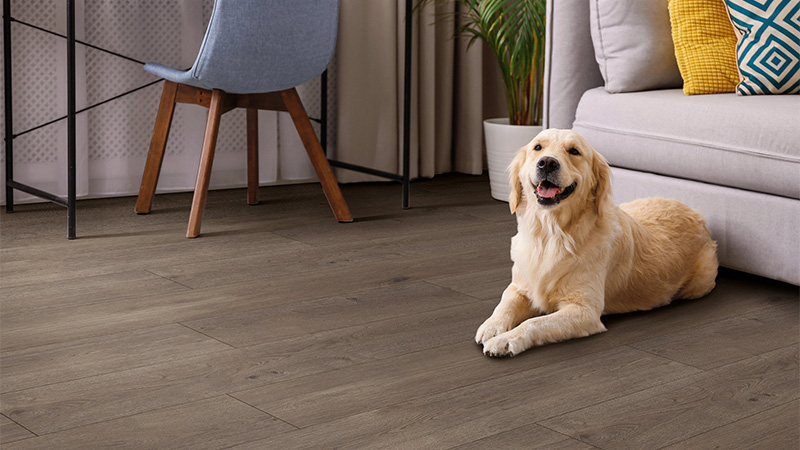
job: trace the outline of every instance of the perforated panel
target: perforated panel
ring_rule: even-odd
[[[197,48],[213,8],[213,0],[203,0],[197,3],[174,0],[84,0],[84,8],[78,10],[79,36],[84,33],[87,42],[144,62],[152,61],[178,68],[187,68],[187,48]],[[65,48],[64,40],[15,23],[12,27],[14,89],[14,128],[16,133],[65,115],[65,78],[63,65]],[[162,87],[161,82],[86,112],[88,123],[88,157],[90,161],[117,161],[124,165],[131,161],[131,178],[141,173],[139,165],[147,153]],[[79,103],[95,104],[157,79],[142,70],[142,65],[90,48],[85,50],[85,67],[78,65]],[[15,164],[52,163],[58,161],[65,148],[63,126],[51,125],[15,139]],[[63,0],[12,0],[12,15],[20,20],[63,33],[65,26],[57,11],[64,9]],[[201,152],[188,136],[202,136],[202,123],[195,119],[183,121],[189,107],[180,105],[176,108],[165,157],[184,155],[191,161]],[[244,153],[246,149],[245,111],[235,110],[223,116],[217,147],[219,153]],[[298,88],[310,117],[320,117],[319,78]],[[335,128],[333,118],[335,99],[333,71],[330,72],[328,96],[329,112],[328,144],[330,149],[334,141]],[[80,29],[80,15],[84,15],[85,29]],[[291,120],[288,115],[282,114],[280,120]],[[195,27],[194,33],[187,31],[186,26]],[[80,88],[85,79],[85,94]],[[100,196],[105,192],[89,192]]]

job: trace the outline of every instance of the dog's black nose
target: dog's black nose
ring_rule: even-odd
[[[560,168],[560,164],[557,159],[548,156],[544,156],[538,160],[537,164],[537,168],[544,171],[546,173],[554,172]]]

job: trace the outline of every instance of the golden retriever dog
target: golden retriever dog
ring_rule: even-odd
[[[570,130],[549,129],[542,132],[520,151],[509,168],[511,188],[509,201],[511,213],[516,213],[518,232],[511,240],[512,280],[491,316],[479,327],[475,339],[488,356],[514,356],[533,346],[587,336],[606,331],[600,315],[652,309],[669,304],[674,298],[689,299],[702,297],[714,289],[718,266],[715,241],[711,239],[703,218],[698,212],[677,201],[660,198],[639,199],[616,207],[611,200],[610,167],[582,136]]]

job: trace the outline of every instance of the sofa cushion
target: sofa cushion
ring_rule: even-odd
[[[683,82],[676,60],[670,29],[670,20],[666,1],[618,0],[590,0],[590,19],[591,33],[596,59],[605,82],[605,88],[608,92],[615,93],[681,87]]]
[[[678,89],[616,94],[609,94],[601,87],[585,92],[578,106],[573,128],[585,137],[614,166],[800,199],[800,146],[798,130],[800,126],[800,96],[738,96],[734,94],[721,94],[687,97]]]

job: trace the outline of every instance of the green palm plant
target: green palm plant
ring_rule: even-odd
[[[455,3],[461,6],[456,13],[457,33],[468,36],[470,46],[478,39],[486,42],[498,61],[503,79],[510,124],[515,125],[541,125],[543,95],[544,43],[546,16],[545,18],[545,0],[419,0],[417,7],[432,3]]]

